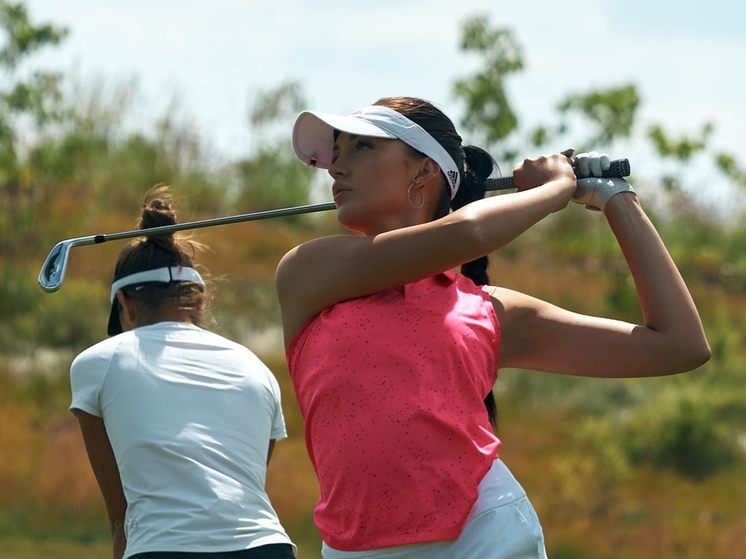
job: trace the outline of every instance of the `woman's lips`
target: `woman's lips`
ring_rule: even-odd
[[[332,189],[332,191],[333,197],[335,201],[340,197],[345,194],[350,192],[350,189],[345,186],[335,184]]]

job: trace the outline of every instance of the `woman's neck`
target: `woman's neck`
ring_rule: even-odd
[[[193,324],[192,318],[187,311],[176,309],[159,309],[159,310],[146,316],[137,317],[136,321],[137,327],[147,326],[163,322],[179,322]]]

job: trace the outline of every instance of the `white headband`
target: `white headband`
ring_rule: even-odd
[[[295,153],[304,163],[327,170],[332,164],[332,156],[334,141],[334,130],[364,136],[399,139],[435,161],[447,179],[451,192],[451,200],[456,195],[460,182],[460,176],[455,162],[445,149],[427,132],[417,124],[391,108],[376,105],[366,107],[349,116],[343,116],[311,111],[303,111],[297,118],[294,126],[292,139]]]
[[[165,267],[134,273],[120,278],[113,282],[111,288],[111,303],[113,304],[117,292],[126,287],[151,283],[192,282],[197,284],[204,290],[205,284],[199,273],[195,269],[188,267]]]

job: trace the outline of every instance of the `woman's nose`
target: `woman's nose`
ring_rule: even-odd
[[[332,163],[328,169],[330,176],[334,178],[347,175],[348,171],[347,166],[346,166],[342,157],[338,156]]]

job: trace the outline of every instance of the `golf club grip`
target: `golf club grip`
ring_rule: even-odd
[[[623,159],[611,160],[609,169],[602,172],[602,177],[626,177],[630,175],[630,164],[628,159]],[[485,180],[485,190],[490,191],[503,190],[516,188],[512,176],[513,175]],[[578,175],[578,170],[577,165],[573,167],[577,177]]]

